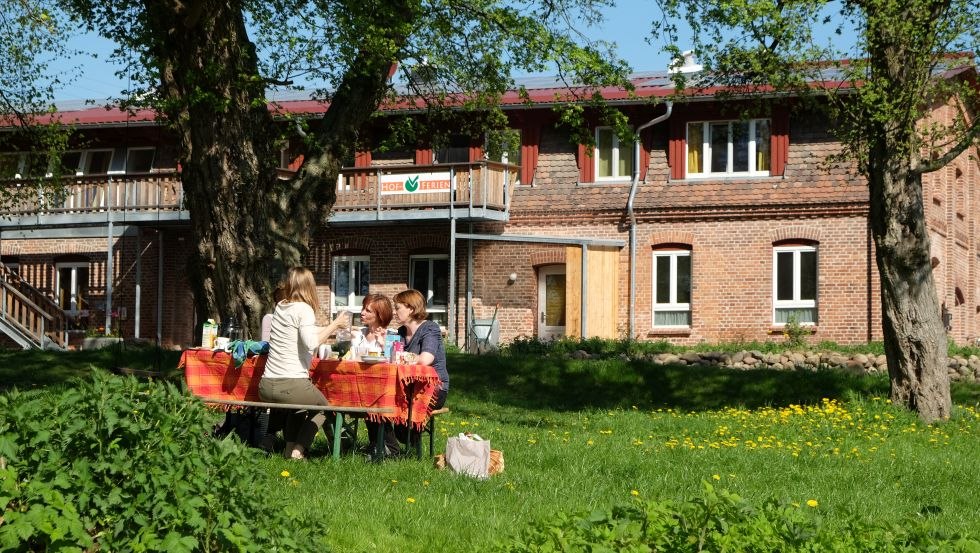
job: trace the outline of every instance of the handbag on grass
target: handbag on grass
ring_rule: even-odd
[[[455,472],[483,479],[489,477],[490,453],[490,442],[483,440],[477,435],[461,434],[457,436],[449,437],[447,441],[445,460],[447,466]]]

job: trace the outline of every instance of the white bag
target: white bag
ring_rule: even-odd
[[[447,441],[445,459],[448,466],[455,472],[472,476],[485,480],[489,475],[490,453],[490,442],[482,440],[479,436],[468,436],[463,433],[458,436],[449,437]]]

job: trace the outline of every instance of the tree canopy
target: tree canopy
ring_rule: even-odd
[[[980,126],[978,120],[977,53],[980,49],[980,6],[973,0],[716,0],[691,2],[659,0],[666,17],[655,27],[674,39],[673,53],[680,58],[680,48],[676,43],[679,20],[694,30],[694,48],[705,69],[698,84],[727,84],[731,93],[764,92],[769,96],[786,91],[799,98],[820,98],[842,147],[836,158],[852,160],[869,185],[870,219],[882,292],[882,319],[893,401],[915,410],[928,422],[948,417],[951,409],[946,368],[946,337],[932,273],[929,236],[924,219],[922,176],[946,166],[977,145]],[[845,35],[856,38],[853,51],[841,50],[835,38]],[[817,29],[830,29],[830,38],[823,38]]]
[[[627,69],[607,44],[579,31],[598,18],[606,0],[519,1],[475,0],[254,0],[136,1],[60,0],[72,16],[119,45],[114,55],[132,86],[121,100],[129,107],[149,106],[159,111],[178,136],[184,193],[196,239],[190,269],[200,319],[234,314],[254,329],[270,303],[276,282],[288,266],[300,264],[334,197],[337,173],[359,142],[360,132],[386,100],[416,102],[417,111],[428,116],[412,122],[440,121],[451,105],[454,113],[479,113],[487,126],[500,126],[503,120],[494,104],[501,93],[513,85],[512,73],[555,70],[568,82],[597,85],[624,84]],[[283,125],[268,108],[275,93],[301,89],[330,106],[316,124]],[[303,165],[293,179],[279,179],[276,170],[284,139],[303,143]],[[230,213],[222,207],[256,197],[263,199],[245,212]],[[438,132],[414,129],[415,136],[439,137]]]

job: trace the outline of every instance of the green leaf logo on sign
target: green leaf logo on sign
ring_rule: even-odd
[[[411,178],[406,179],[404,186],[405,190],[409,192],[415,192],[419,187],[419,178],[420,177],[416,176]]]

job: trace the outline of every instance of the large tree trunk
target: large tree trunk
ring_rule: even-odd
[[[929,241],[924,222],[921,195],[921,174],[898,170],[897,174],[885,173],[871,181],[871,224],[876,247],[876,258],[881,283],[883,332],[891,385],[891,399],[894,404],[902,405],[918,413],[923,420],[929,423],[949,418],[951,407],[947,366],[947,341],[931,267]]]
[[[947,368],[947,338],[932,272],[930,245],[924,215],[920,160],[922,147],[915,135],[921,117],[923,97],[916,93],[932,76],[928,57],[921,54],[929,51],[930,35],[924,31],[921,36],[907,37],[892,25],[887,13],[869,13],[867,34],[870,80],[866,86],[879,87],[891,103],[881,107],[883,116],[867,118],[865,131],[868,138],[865,172],[869,182],[871,227],[876,247],[876,258],[881,283],[883,334],[891,384],[891,401],[917,412],[926,423],[947,419],[952,411]],[[917,9],[900,3],[895,5],[898,13],[889,15],[906,19],[914,15],[905,11]],[[932,7],[941,10],[941,0]]]
[[[289,267],[302,264],[311,237],[328,214],[336,195],[334,185],[343,157],[352,144],[357,130],[377,108],[386,90],[392,52],[363,52],[356,68],[341,84],[319,129],[319,141],[306,154],[304,167],[292,182],[276,178],[283,125],[277,125],[265,103],[265,82],[259,78],[256,52],[247,35],[241,3],[222,0],[204,0],[188,3],[172,0],[148,0],[146,15],[158,41],[155,53],[161,64],[162,95],[167,103],[165,114],[177,131],[180,143],[181,178],[195,241],[189,276],[196,298],[198,319],[235,317],[254,337],[263,314],[269,310],[275,285]],[[401,17],[411,17],[411,10],[401,10]]]

